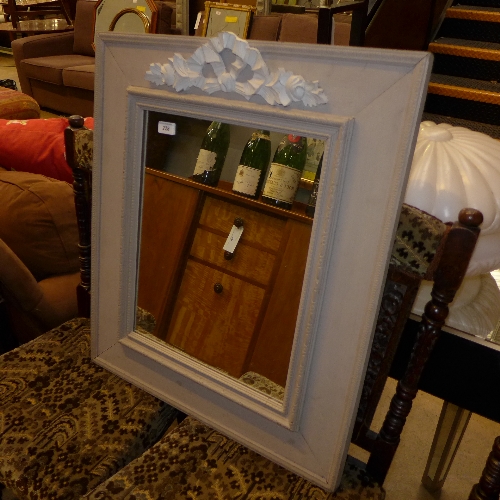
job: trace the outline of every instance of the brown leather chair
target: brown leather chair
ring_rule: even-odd
[[[65,321],[77,316],[76,286],[79,282],[78,234],[72,187],[68,183],[51,179],[37,174],[0,170],[0,257],[0,293],[5,301],[11,332],[20,344],[27,342]]]

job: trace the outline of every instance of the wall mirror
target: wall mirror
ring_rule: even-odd
[[[312,208],[306,209],[312,193],[308,187],[299,187],[292,209],[288,212],[264,203],[255,188],[259,184],[263,187],[270,162],[281,141],[290,141],[284,132],[256,130],[245,126],[231,125],[226,127],[230,136],[229,147],[217,188],[203,186],[191,180],[210,121],[173,114],[146,111],[144,154],[143,202],[138,289],[138,306],[152,314],[156,321],[152,334],[158,339],[235,378],[260,387],[267,393],[282,399],[287,376],[312,226]],[[245,171],[239,168],[242,153],[248,140],[261,142],[259,154],[263,157],[261,180],[249,185],[248,198],[241,195],[247,188],[241,185]],[[298,147],[306,146],[301,161],[309,168],[308,175],[313,175],[311,165],[316,165],[324,149],[324,140],[308,137],[297,142]],[[235,222],[242,225],[242,235],[233,252],[223,250]],[[162,172],[150,170],[150,166],[159,134],[162,135]],[[272,344],[275,356],[267,355]],[[180,195],[183,200],[182,206],[177,203]],[[158,212],[166,218],[159,221]]]
[[[157,14],[158,9],[153,0],[98,0],[95,5],[94,24],[94,44],[95,46],[97,33],[104,31],[115,31],[125,33],[154,33],[156,29]]]
[[[425,53],[249,42],[224,32],[215,38],[159,37],[102,33],[98,36],[93,200],[92,285],[92,356],[97,363],[328,490],[336,488],[345,458],[377,312],[380,295],[429,75],[431,56]],[[269,130],[272,154],[283,137],[300,137],[323,148],[323,162],[314,217],[305,213],[310,191],[300,188],[290,207],[283,208],[233,192],[243,147],[256,130]],[[213,121],[227,126],[231,138],[220,180],[212,185],[201,184],[195,175],[205,134]],[[160,168],[150,168],[159,141],[165,146]],[[235,248],[225,248],[233,229],[242,232]],[[154,319],[146,326],[136,319],[138,310]],[[265,183],[272,169],[266,169]]]

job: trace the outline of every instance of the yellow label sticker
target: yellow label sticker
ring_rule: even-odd
[[[225,22],[228,23],[237,23],[238,21],[238,17],[234,16],[226,16],[225,18]]]
[[[139,11],[144,13],[146,11],[146,7],[142,6],[138,6],[135,8]]]

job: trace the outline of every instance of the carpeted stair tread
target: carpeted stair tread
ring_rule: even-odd
[[[429,46],[429,49],[432,53],[431,46],[438,46],[442,45],[451,46],[464,47],[476,49],[480,49],[488,51],[500,51],[500,43],[496,43],[483,41],[464,39],[442,37],[433,41]]]
[[[500,12],[500,6],[497,1],[495,5],[492,5],[494,4],[488,6],[472,5],[467,2],[462,4],[453,5],[450,9],[459,9],[485,11]]]
[[[486,134],[500,140],[500,54],[500,0],[453,0],[453,6],[447,9],[442,23],[436,37],[429,46],[429,50],[434,53],[434,62],[424,110],[424,119],[429,119],[439,123],[443,122],[466,127]]]
[[[483,133],[491,137],[496,139],[500,139],[500,126],[496,126],[478,122],[468,120],[430,113],[424,112],[422,116],[422,121],[428,120],[437,123],[446,123],[453,126],[458,126],[463,127],[479,132]]]
[[[446,11],[446,17],[454,17],[471,19],[482,20],[476,18],[484,18],[490,16],[493,23],[500,17],[500,7],[489,7],[480,6],[460,5],[449,7]],[[489,19],[481,19],[484,20],[491,20]]]
[[[466,3],[458,5],[458,4],[451,7],[449,8],[454,9],[464,9],[471,10],[492,11],[496,11],[500,12],[500,7],[497,1],[496,5],[487,6],[471,5],[468,3]]]
[[[466,78],[462,77],[439,74],[432,73],[430,80],[431,83],[468,89],[498,94],[500,99],[500,83]]]

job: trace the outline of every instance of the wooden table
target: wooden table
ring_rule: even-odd
[[[422,480],[427,489],[436,491],[441,488],[471,414],[475,413],[496,422],[500,423],[500,400],[497,396],[500,373],[500,345],[482,338],[477,337],[446,326],[440,336],[423,372],[418,388],[445,401],[426,469]],[[409,320],[404,331],[389,375],[398,380],[403,376],[415,340],[418,325],[417,321]]]
[[[5,15],[11,17],[11,22],[0,23],[0,31],[4,31],[9,32],[11,40],[15,39],[18,33],[20,36],[62,32],[73,30],[73,26],[66,8],[61,0],[0,0],[0,4],[4,6]],[[18,14],[29,17],[25,20],[20,20]],[[64,19],[55,17],[59,14],[64,16]],[[18,10],[18,8],[26,8],[26,10]],[[30,7],[39,7],[34,10]]]
[[[11,40],[15,39],[17,34],[24,35],[32,35],[63,32],[70,31],[74,29],[73,25],[69,25],[65,19],[43,19],[39,20],[33,20],[19,21],[16,29],[11,22],[0,23],[0,31],[9,32]]]

